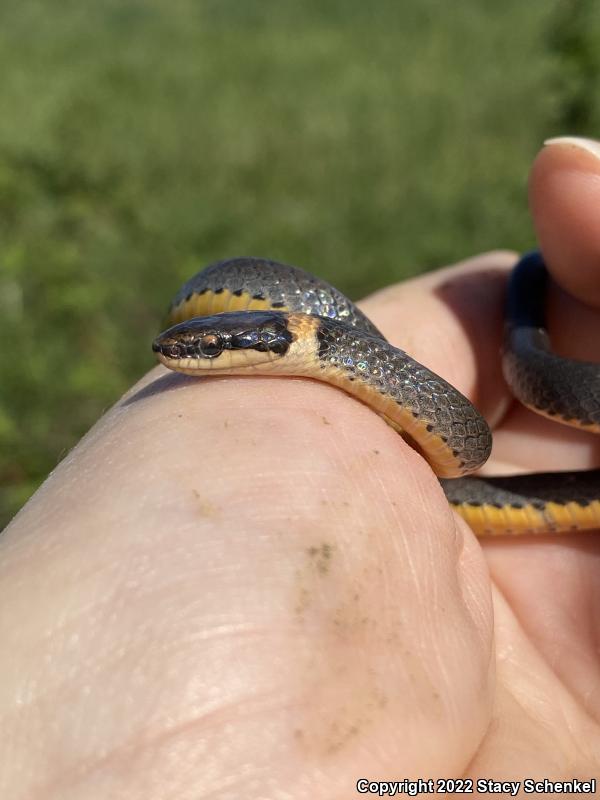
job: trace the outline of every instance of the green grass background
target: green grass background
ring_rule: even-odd
[[[153,363],[149,345],[172,293],[184,279],[210,260],[241,254],[263,255],[309,267],[355,297],[387,283],[485,249],[530,247],[533,236],[526,205],[526,179],[531,160],[545,137],[566,132],[595,135],[600,132],[600,7],[594,0],[374,0],[102,0],[25,0],[0,6],[0,527],[109,404]]]

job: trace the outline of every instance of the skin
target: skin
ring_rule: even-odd
[[[0,538],[0,730],[4,731],[0,775],[0,796],[20,800],[121,797],[147,799],[353,798],[356,780],[453,777],[582,779],[600,776],[600,541],[595,534],[477,542],[461,519],[453,517],[427,464],[369,409],[333,388],[308,380],[267,378],[185,378],[158,366],[109,411],[50,477]],[[504,284],[516,254],[497,251],[384,290],[361,305],[388,337],[470,395],[496,429],[494,459],[489,471],[587,468],[600,463],[599,439],[555,425],[515,405],[502,383],[498,357]],[[537,155],[530,181],[532,217],[554,279],[576,295],[552,288],[549,329],[560,353],[600,361],[600,243],[597,220],[600,197],[600,159],[574,146],[552,145]]]

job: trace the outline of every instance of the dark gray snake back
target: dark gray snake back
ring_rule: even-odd
[[[492,436],[487,423],[467,398],[449,383],[401,350],[392,346],[385,339],[353,331],[333,321],[322,320],[317,335],[319,342],[319,359],[329,366],[334,366],[346,372],[349,380],[367,383],[381,394],[389,397],[426,424],[428,432],[440,438],[456,458],[460,456],[460,467],[472,472],[483,464],[491,452]]]
[[[201,294],[210,291],[218,294],[226,288],[233,293],[245,293],[256,299],[268,300],[272,308],[287,308],[293,312],[299,312],[331,319],[336,319],[373,335],[384,338],[376,327],[349,299],[333,286],[296,267],[267,259],[252,257],[239,257],[214,263],[199,272],[184,284],[174,298],[171,307],[175,307],[196,293]]]

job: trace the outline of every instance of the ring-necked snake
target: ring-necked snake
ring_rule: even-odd
[[[366,403],[425,457],[439,478],[450,504],[465,518],[477,535],[561,532],[600,528],[600,469],[582,472],[560,472],[492,478],[468,476],[484,464],[491,451],[492,438],[488,425],[469,400],[447,382],[392,345],[351,301],[329,284],[297,268],[264,259],[238,258],[211,264],[183,285],[173,300],[169,314],[170,327],[154,341],[153,348],[163,365],[186,374],[284,375],[303,376],[331,383]],[[509,282],[503,367],[506,380],[519,401],[538,412],[566,424],[600,433],[600,365],[561,358],[553,353],[544,326],[544,302],[547,274],[541,255],[533,253],[520,259]]]

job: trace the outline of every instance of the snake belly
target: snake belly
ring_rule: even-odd
[[[211,264],[184,284],[173,299],[167,321],[172,324],[152,345],[160,361],[171,369],[191,375],[214,374],[296,375],[321,380],[338,387],[367,404],[425,457],[439,478],[448,501],[479,536],[576,531],[600,528],[600,470],[550,473],[493,478],[471,476],[490,455],[492,439],[487,423],[467,398],[454,387],[401,350],[392,346],[375,326],[346,296],[324,281],[296,267],[258,258],[236,258]],[[528,406],[562,422],[600,431],[600,381],[598,365],[562,359],[552,353],[543,326],[543,291],[547,273],[539,254],[532,254],[523,258],[513,273],[509,294],[504,372],[512,389]],[[572,381],[575,373],[580,379],[582,371],[588,376],[578,405],[558,397],[565,380]]]

